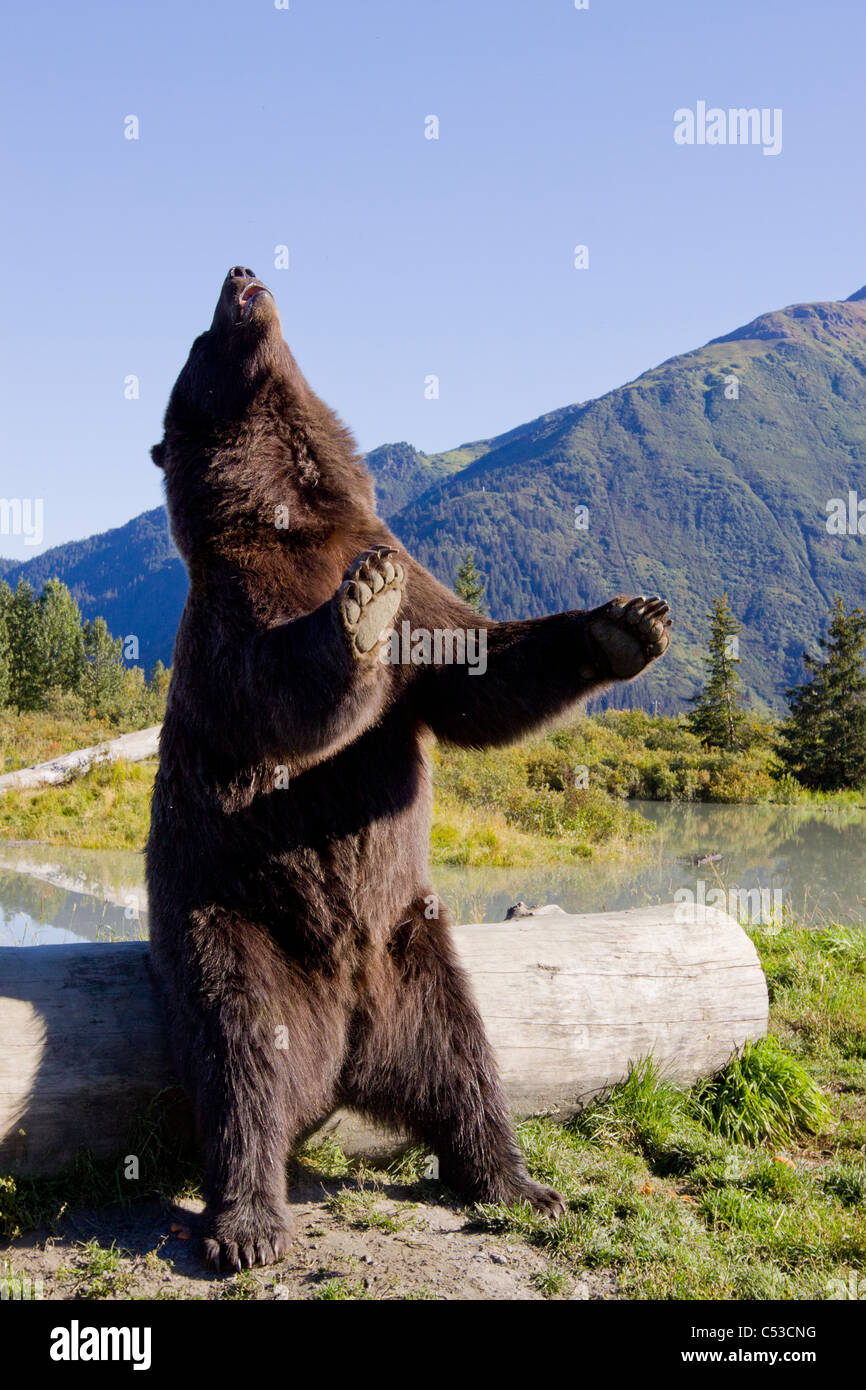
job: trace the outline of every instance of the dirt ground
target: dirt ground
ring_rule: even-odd
[[[290,1255],[278,1264],[237,1275],[217,1275],[204,1268],[198,1249],[198,1215],[203,1204],[192,1200],[168,1207],[154,1200],[128,1206],[73,1210],[64,1214],[55,1231],[36,1230],[0,1247],[0,1273],[30,1279],[42,1299],[352,1299],[526,1300],[617,1297],[616,1278],[605,1271],[592,1271],[573,1278],[550,1274],[549,1259],[526,1243],[482,1230],[465,1209],[436,1200],[441,1194],[396,1186],[362,1187],[351,1178],[300,1183],[289,1192],[297,1223],[297,1237]]]

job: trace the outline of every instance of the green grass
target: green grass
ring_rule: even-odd
[[[831,794],[807,792],[790,777],[779,779],[771,746],[771,723],[752,718],[748,728],[749,748],[737,755],[703,749],[683,717],[654,717],[638,710],[582,718],[563,728],[505,749],[481,751],[437,747],[434,751],[435,802],[430,849],[434,866],[521,867],[570,863],[596,856],[634,855],[650,844],[651,830],[644,819],[629,808],[628,798],[656,800],[774,803],[859,807],[866,801],[866,788]],[[147,836],[155,763],[102,765],[64,785],[0,795],[0,837],[95,849],[142,849]],[[19,715],[0,713],[0,735],[8,767],[25,766],[121,732],[103,721],[77,722],[46,714]]]
[[[8,772],[36,765],[77,749],[94,746],[140,727],[136,720],[113,722],[106,718],[72,716],[53,710],[19,713],[8,707],[0,708],[0,772]]]
[[[752,715],[745,724],[745,749],[732,753],[704,747],[690,729],[685,715],[664,717],[637,710],[606,712],[555,730],[537,743],[537,776],[553,785],[561,784],[575,766],[587,767],[589,785],[614,797],[693,802],[802,804],[807,805],[860,805],[866,798],[866,786],[835,793],[812,792],[800,786],[790,775],[783,775],[772,748],[775,725],[771,718]]]
[[[66,784],[33,789],[10,790],[0,797],[0,837],[92,849],[142,849],[148,835],[151,796],[156,768],[155,762],[128,764],[117,762],[97,765],[82,776]]]
[[[799,1299],[847,1297],[866,1267],[866,932],[840,925],[812,932],[789,922],[778,928],[751,931],[771,987],[771,1037],[736,1056],[721,1075],[689,1090],[679,1089],[650,1059],[636,1060],[628,1078],[565,1125],[543,1118],[524,1122],[518,1129],[533,1177],[559,1188],[568,1202],[564,1219],[552,1225],[524,1205],[479,1208],[474,1219],[514,1241],[530,1243],[548,1256],[536,1286],[550,1298],[566,1297],[577,1280],[597,1272],[625,1299]],[[134,1186],[123,1179],[123,1163],[95,1162],[83,1155],[68,1173],[52,1180],[0,1178],[0,1228],[7,1237],[38,1226],[55,1227],[66,1209],[158,1194],[168,1201],[198,1195],[198,1174],[177,1139],[165,1142],[172,1098],[168,1093],[143,1119],[121,1152],[139,1154],[142,1176]],[[327,1180],[353,1178],[327,1200],[332,1212],[353,1229],[398,1233],[424,1214],[423,1202],[442,1190],[424,1177],[428,1155],[416,1148],[382,1173],[348,1160],[332,1137],[304,1149],[298,1161]],[[67,1276],[90,1297],[123,1296],[114,1281],[118,1254],[85,1247]],[[372,1297],[355,1278],[327,1278],[315,1295],[327,1301]],[[407,1200],[395,1204],[382,1194],[402,1184]],[[254,1289],[233,1285],[226,1297],[250,1297]]]
[[[667,1082],[651,1057],[633,1063],[626,1080],[612,1088],[606,1096],[579,1113],[571,1123],[570,1130],[577,1137],[586,1139],[601,1147],[623,1146],[650,1155],[658,1151],[677,1124],[688,1117],[689,1099],[686,1093]]]
[[[866,999],[863,987],[865,933],[848,927],[809,932],[790,923],[778,930],[753,932],[771,987],[771,1033],[766,1041],[745,1048],[720,1075],[688,1092],[677,1089],[648,1059],[636,1064],[627,1080],[562,1128],[543,1118],[525,1123],[519,1131],[534,1176],[562,1190],[569,1206],[563,1221],[551,1226],[525,1206],[482,1208],[482,1218],[491,1228],[546,1249],[554,1268],[574,1276],[595,1268],[613,1272],[624,1298],[743,1299],[843,1298],[866,1268],[866,1051],[863,1047]]]
[[[72,1265],[58,1268],[58,1276],[67,1286],[71,1295],[77,1299],[113,1299],[123,1297],[132,1283],[133,1273],[121,1263],[128,1252],[117,1248],[115,1241],[108,1247],[101,1247],[95,1239],[79,1245],[79,1252]]]
[[[862,928],[833,925],[814,932],[804,931],[792,922],[777,930],[753,929],[751,933],[757,947],[768,982],[773,1030],[788,1052],[800,1059],[822,1087],[837,1093],[843,1117],[859,1111],[866,1075],[866,934]],[[866,1125],[861,1123],[854,1133],[853,1144],[866,1147]]]
[[[542,1247],[564,1276],[595,1270],[611,1271],[624,1298],[745,1299],[827,1297],[835,1279],[847,1279],[851,1269],[862,1270],[866,1259],[866,1226],[862,1210],[851,1205],[847,1186],[844,1201],[808,1165],[768,1151],[724,1142],[688,1119],[686,1107],[678,1108],[664,1136],[654,1126],[648,1139],[637,1116],[632,1139],[587,1140],[576,1128],[553,1130],[552,1122],[540,1120],[522,1126],[520,1133],[534,1176],[555,1184],[568,1200],[564,1219],[552,1225],[525,1206],[481,1208],[481,1217],[489,1228]]]
[[[403,1231],[415,1221],[415,1204],[400,1203],[395,1210],[382,1210],[382,1200],[379,1192],[369,1188],[343,1188],[326,1198],[326,1206],[333,1214],[350,1227],[361,1230],[375,1230],[393,1233]]]
[[[432,841],[434,863],[510,866],[538,864],[540,856],[546,862],[567,862],[592,856],[599,846],[624,848],[648,840],[652,832],[646,821],[628,808],[623,800],[610,796],[597,785],[582,786],[583,776],[577,764],[557,755],[550,761],[546,740],[529,740],[509,748],[486,751],[437,748],[434,755],[436,797]]]
[[[563,1296],[567,1293],[571,1285],[571,1281],[566,1271],[552,1261],[544,1272],[535,1276],[533,1282],[545,1296],[551,1298]]]
[[[261,1291],[261,1277],[251,1270],[242,1270],[226,1283],[220,1293],[220,1301],[252,1301],[256,1300]]]
[[[783,1144],[793,1142],[803,1133],[813,1134],[830,1127],[833,1117],[823,1093],[800,1061],[785,1051],[773,1036],[753,1044],[749,1041],[722,1074],[709,1080],[698,1093],[694,1101],[709,1128],[732,1140],[756,1144],[766,1140]]]
[[[513,867],[576,861],[604,849],[617,852],[649,839],[651,828],[619,799],[605,794],[601,787],[574,788],[574,775],[564,775],[564,781],[544,777],[538,741],[491,753],[435,750],[436,797],[431,839],[433,865]],[[143,849],[148,830],[155,763],[98,765],[83,776],[59,786],[9,791],[0,797],[0,837],[93,849]],[[40,760],[108,736],[103,726],[74,726],[42,716],[18,716],[18,745],[22,749],[21,763]],[[14,717],[7,714],[3,729],[12,730]]]
[[[482,751],[438,747],[434,751],[435,799],[430,851],[434,866],[521,867],[569,863],[603,854],[613,858],[649,846],[652,828],[628,806],[628,799],[804,804],[858,807],[866,800],[866,788],[832,795],[805,791],[790,776],[779,779],[771,745],[772,724],[753,718],[748,727],[749,747],[736,755],[702,748],[683,717],[653,717],[637,709],[580,719],[565,727],[505,749]],[[155,763],[101,765],[65,785],[9,792],[0,797],[0,837],[93,849],[142,849],[147,836]],[[18,715],[5,710],[0,717],[0,732],[8,766],[23,766],[110,737],[122,731],[97,720],[82,723],[46,714]]]
[[[342,1277],[333,1277],[321,1284],[314,1295],[315,1299],[321,1301],[353,1301],[372,1300],[373,1296],[360,1281]]]

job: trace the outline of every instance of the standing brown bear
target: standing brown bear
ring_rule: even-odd
[[[530,1180],[512,1129],[495,1065],[468,982],[455,957],[448,920],[431,889],[428,864],[431,781],[427,748],[431,735],[473,748],[510,742],[613,680],[631,678],[668,647],[670,619],[661,599],[617,598],[600,608],[501,624],[479,616],[406,553],[375,513],[371,482],[348,431],[312,391],[284,341],[274,297],[249,269],[235,267],[223,284],[211,327],[195,341],[171,395],[154,460],[163,468],[173,535],[189,570],[190,590],[178,632],[147,853],[152,957],[179,1069],[192,1098],[206,1156],[205,1254],[215,1265],[233,1269],[278,1259],[292,1237],[284,1165],[294,1143],[341,1104],[410,1132],[439,1156],[441,1177],[467,1200],[524,1200],[553,1216],[563,1209],[559,1194]],[[393,625],[412,636],[412,657],[387,634]]]

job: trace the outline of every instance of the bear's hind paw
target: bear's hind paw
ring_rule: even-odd
[[[527,1178],[515,1187],[515,1190],[509,1201],[525,1201],[536,1211],[552,1220],[557,1220],[565,1213],[566,1207],[565,1200],[558,1191]]]
[[[238,1272],[243,1269],[277,1262],[289,1251],[294,1235],[292,1218],[288,1211],[278,1213],[270,1204],[260,1210],[248,1206],[243,1209],[231,1208],[210,1219],[206,1227],[208,1233],[203,1240],[203,1251],[206,1261],[219,1272]]]

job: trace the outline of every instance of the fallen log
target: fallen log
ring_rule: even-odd
[[[29,768],[17,770],[0,776],[0,791],[63,783],[82,774],[97,763],[121,761],[135,762],[157,757],[161,724],[123,735],[94,746],[73,751]]]
[[[563,1118],[628,1073],[631,1063],[651,1054],[670,1076],[686,1084],[721,1067],[745,1040],[765,1034],[769,1010],[766,984],[753,943],[735,920],[716,908],[669,906],[573,917],[553,907],[521,920],[455,928],[455,937],[493,1044],[513,1111],[520,1116],[551,1112]],[[176,1082],[165,1041],[165,1026],[152,991],[146,943],[12,947],[0,950],[0,1172],[45,1174],[59,1171],[84,1146],[100,1157],[119,1154],[132,1122],[159,1092]],[[382,1157],[399,1149],[402,1137],[378,1131],[340,1111],[325,1122],[322,1133],[335,1133],[348,1153]]]

